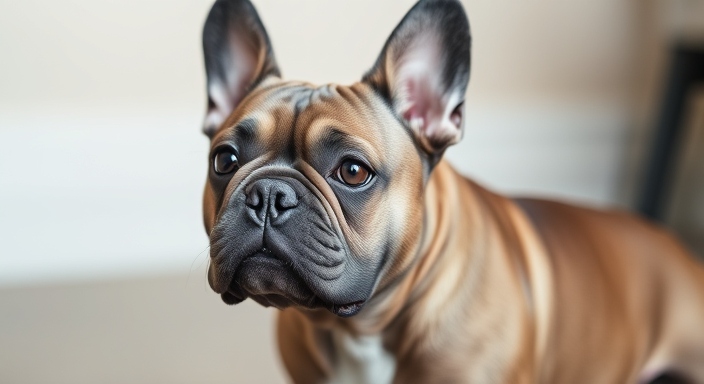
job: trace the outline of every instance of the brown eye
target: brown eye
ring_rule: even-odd
[[[230,173],[234,171],[238,168],[238,161],[236,156],[234,152],[230,149],[222,150],[215,155],[214,162],[213,166],[216,173],[221,175]]]
[[[371,173],[362,163],[352,160],[344,161],[337,172],[337,176],[340,181],[349,186],[356,187],[366,184],[371,178]]]

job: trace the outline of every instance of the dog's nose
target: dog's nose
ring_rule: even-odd
[[[290,215],[291,210],[297,207],[299,202],[298,197],[294,189],[286,181],[275,179],[259,179],[245,188],[247,210],[251,219],[256,223],[260,225],[264,225],[268,216],[270,225],[274,225],[281,224],[287,220]]]

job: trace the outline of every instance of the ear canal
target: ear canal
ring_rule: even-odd
[[[210,10],[203,31],[203,45],[207,82],[208,103],[206,116],[203,125],[203,132],[211,138],[251,89],[255,85],[268,76],[280,76],[280,72],[266,31],[253,5],[247,0],[217,0]]]
[[[423,150],[435,158],[440,156],[448,146],[459,142],[463,133],[464,99],[470,73],[470,51],[471,39],[468,19],[460,2],[455,0],[421,0],[409,11],[392,33],[372,69],[362,78],[389,101],[397,115],[413,133]]]

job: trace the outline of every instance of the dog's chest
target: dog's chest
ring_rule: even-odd
[[[333,332],[333,342],[336,358],[334,375],[329,382],[336,384],[367,383],[372,384],[391,383],[395,374],[396,362],[394,356],[383,348],[381,336],[367,336],[353,337],[344,331]]]

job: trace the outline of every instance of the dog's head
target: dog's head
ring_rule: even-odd
[[[430,172],[448,146],[460,140],[463,129],[463,101],[469,75],[470,59],[470,29],[461,4],[453,0],[422,0],[412,8],[390,36],[373,68],[357,83],[350,86],[332,85],[317,86],[300,82],[283,81],[266,32],[252,4],[245,0],[218,0],[207,18],[203,36],[208,92],[208,109],[203,128],[211,140],[208,178],[204,195],[204,219],[211,246],[210,284],[226,303],[235,304],[249,297],[262,304],[278,307],[326,308],[340,316],[355,315],[374,293],[410,268],[421,240],[424,188]]]

